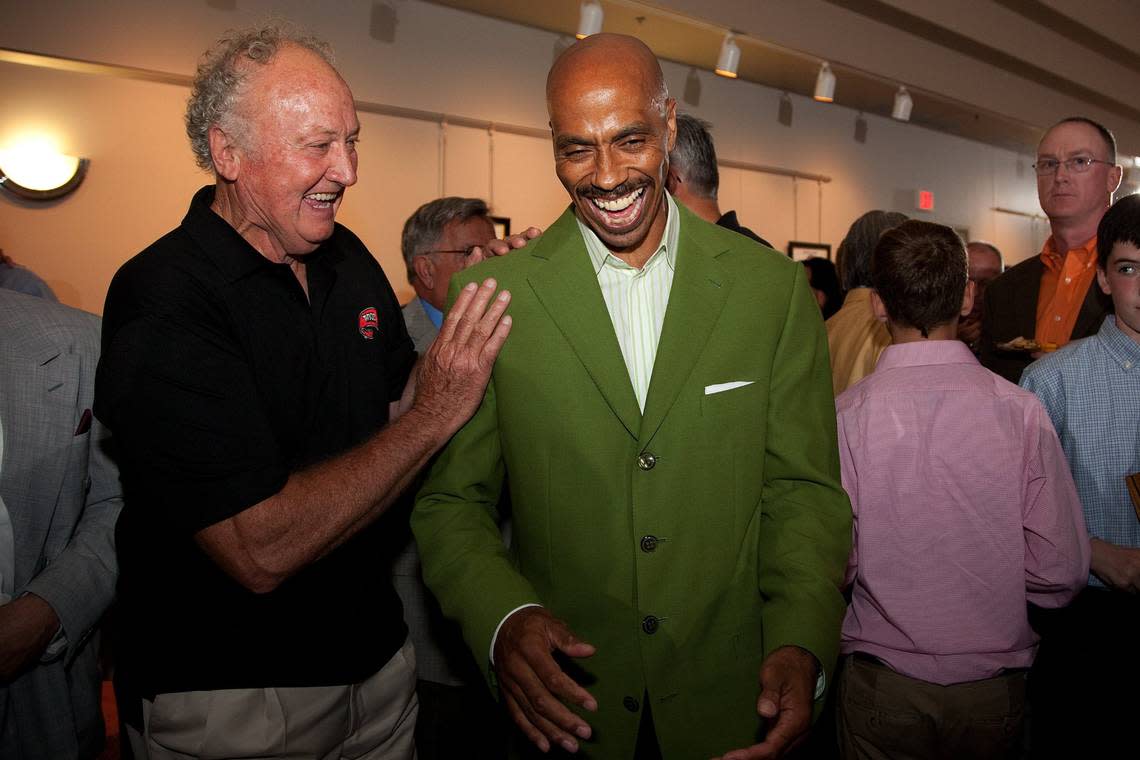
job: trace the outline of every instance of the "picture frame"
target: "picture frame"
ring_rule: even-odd
[[[818,243],[802,241],[789,241],[787,245],[787,255],[795,261],[801,262],[808,258],[815,257],[819,257],[831,260],[831,245],[824,243]]]
[[[509,217],[491,216],[490,218],[493,224],[495,230],[495,234],[498,239],[504,239],[511,234],[511,221]]]

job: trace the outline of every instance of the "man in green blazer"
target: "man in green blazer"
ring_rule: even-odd
[[[543,752],[553,746],[591,758],[776,757],[806,731],[836,656],[844,604],[839,590],[850,544],[850,506],[839,482],[833,398],[823,324],[799,264],[733,233],[704,222],[671,200],[663,189],[675,133],[675,110],[652,52],[635,38],[598,34],[572,46],[551,69],[547,89],[557,172],[574,205],[530,248],[457,274],[451,292],[490,275],[511,292],[512,334],[500,354],[481,408],[440,455],[419,495],[412,519],[427,581],[448,615],[454,617],[524,735]],[[505,478],[513,504],[514,544],[504,549],[492,512]]]

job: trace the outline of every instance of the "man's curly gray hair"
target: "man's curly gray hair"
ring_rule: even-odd
[[[282,45],[295,44],[314,52],[331,65],[333,61],[331,50],[327,43],[285,24],[275,24],[252,28],[230,31],[204,54],[195,75],[185,117],[186,129],[197,164],[204,170],[215,171],[208,138],[210,126],[217,125],[229,132],[236,132],[244,140],[243,124],[236,120],[241,118],[235,111],[235,106],[243,93],[243,84],[248,75],[250,62],[262,65],[268,64]]]

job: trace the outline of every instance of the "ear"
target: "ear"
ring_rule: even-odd
[[[884,304],[875,290],[872,290],[870,296],[872,312],[877,320],[885,324],[888,320],[888,314]]]
[[[671,153],[675,146],[676,136],[676,103],[675,99],[670,97],[666,101],[667,142],[667,151]]]
[[[666,188],[670,194],[676,196],[678,188],[682,182],[681,178],[677,172],[671,168],[668,172],[666,179]]]
[[[208,131],[208,138],[211,155],[217,175],[229,181],[234,181],[239,173],[241,152],[233,136],[225,132],[216,125],[212,125]]]
[[[1111,287],[1109,283],[1105,269],[1098,265],[1096,271],[1098,284],[1102,292],[1106,295],[1111,296]]]
[[[429,256],[423,255],[418,255],[413,258],[413,267],[416,274],[416,278],[418,282],[422,283],[424,289],[430,291],[435,287],[434,279],[435,271],[434,263],[430,260]]]
[[[1114,193],[1119,189],[1122,180],[1123,168],[1118,164],[1112,167],[1107,174],[1108,192],[1110,195]]]
[[[968,280],[963,294],[962,305],[960,316],[964,317],[970,314],[973,308],[976,295],[976,284],[973,280]]]

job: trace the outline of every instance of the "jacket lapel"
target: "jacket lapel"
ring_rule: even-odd
[[[1023,276],[1023,283],[1013,291],[1016,297],[1014,307],[1014,313],[1017,324],[1017,329],[1010,337],[1022,336],[1033,337],[1036,333],[1036,317],[1041,277],[1044,271],[1044,266],[1038,254],[1034,259],[1035,264],[1025,268]]]
[[[24,534],[29,540],[15,546],[15,577],[20,589],[38,569],[37,560],[51,529],[65,472],[68,466],[67,456],[70,452],[71,434],[76,424],[76,405],[79,387],[79,360],[76,355],[64,352],[37,333],[26,332],[13,343],[4,359],[4,370],[0,375],[0,414],[4,419],[4,482],[14,501],[6,503],[17,534]]]
[[[1094,277],[1083,301],[1071,335],[1073,340],[1089,336],[1097,332],[1107,312],[1104,303],[1108,298],[1100,289],[1098,280]]]
[[[652,439],[691,373],[709,340],[727,298],[731,283],[725,268],[715,260],[725,250],[708,248],[700,235],[698,218],[678,205],[681,210],[681,224],[675,272],[646,402],[639,441],[644,444]]]
[[[607,308],[571,207],[547,231],[534,246],[530,255],[545,261],[527,279],[539,301],[578,357],[612,410],[633,437],[637,438],[641,425],[641,415]]]

